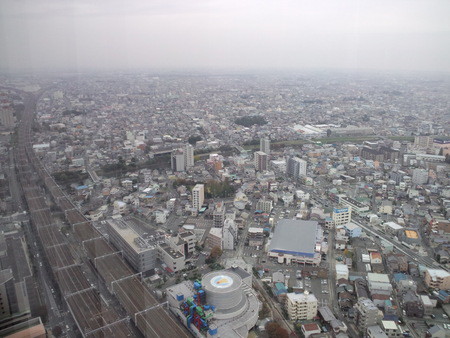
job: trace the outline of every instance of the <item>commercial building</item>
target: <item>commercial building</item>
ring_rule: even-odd
[[[424,280],[427,286],[434,289],[445,290],[446,290],[450,289],[450,273],[442,269],[426,269],[425,271]]]
[[[268,155],[270,155],[270,139],[267,137],[265,137],[260,139],[260,150]]]
[[[202,184],[199,184],[195,185],[192,191],[192,206],[194,210],[198,211],[202,208],[204,201],[204,185]]]
[[[298,157],[290,157],[287,162],[286,170],[286,174],[291,177],[295,179],[297,179],[301,177],[306,177],[307,163],[305,160],[301,159]]]
[[[317,315],[318,305],[318,300],[314,295],[307,292],[302,293],[287,293],[285,306],[290,320],[311,320]]]
[[[254,161],[255,169],[260,172],[265,171],[268,169],[268,155],[265,153],[261,151],[259,151],[254,153]]]
[[[145,272],[155,268],[157,253],[157,249],[154,245],[150,244],[145,240],[124,221],[119,219],[120,220],[107,220],[107,230],[109,235],[109,239],[118,250],[122,251],[125,258],[137,272]]]
[[[352,211],[352,207],[346,206],[347,207],[342,207],[334,208],[333,211],[332,218],[335,226],[342,225],[349,223],[351,221]]]
[[[316,265],[320,264],[321,258],[321,253],[322,231],[317,221],[308,221],[283,219],[278,222],[269,245],[268,252],[268,256],[276,258],[279,263],[285,263],[290,264],[295,262]]]
[[[229,269],[211,272],[205,275],[201,281],[188,281],[169,287],[166,291],[169,307],[195,337],[218,337],[243,338],[248,336],[248,332],[254,327],[258,319],[259,307],[260,303],[256,294],[252,287],[252,275],[238,267],[234,267]]]

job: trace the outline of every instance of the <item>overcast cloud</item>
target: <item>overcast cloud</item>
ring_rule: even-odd
[[[350,69],[450,71],[450,1],[378,0],[291,0],[240,0],[195,1],[187,0],[140,0],[132,1],[104,0],[75,1],[57,0],[1,0],[0,5],[0,69],[4,71],[50,69],[54,70],[117,69],[187,69],[191,68],[210,69]]]

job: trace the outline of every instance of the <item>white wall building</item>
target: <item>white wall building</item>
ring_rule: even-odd
[[[317,298],[312,294],[306,292],[301,294],[291,293],[286,293],[286,307],[290,320],[311,320],[317,315],[318,303]]]
[[[349,223],[351,220],[352,211],[352,207],[351,206],[348,206],[344,207],[334,208],[333,211],[332,218],[335,226],[342,225]]]
[[[192,205],[194,209],[198,211],[201,209],[204,202],[204,185],[202,184],[199,184],[195,185],[192,191]]]
[[[194,148],[191,144],[187,144],[184,149],[184,158],[185,166],[187,169],[193,167],[194,165]]]
[[[226,250],[234,250],[234,245],[237,239],[238,229],[237,231],[237,226],[233,220],[228,218],[227,218],[224,223],[223,231],[222,236],[223,249]]]
[[[287,175],[293,177],[294,179],[298,179],[300,177],[306,177],[307,163],[305,160],[301,159],[298,157],[292,157],[288,159],[287,163],[287,167],[286,172],[287,170]]]
[[[265,137],[260,139],[260,150],[268,155],[270,155],[270,139],[267,137]]]

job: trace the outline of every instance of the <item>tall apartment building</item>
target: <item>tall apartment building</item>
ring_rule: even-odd
[[[333,222],[335,226],[339,225],[343,225],[349,223],[351,220],[352,211],[352,207],[350,206],[346,206],[344,207],[335,208],[334,207],[332,216]]]
[[[191,144],[187,144],[184,148],[184,160],[186,169],[190,168],[194,166],[194,148]]]
[[[270,139],[267,137],[265,137],[260,139],[260,150],[268,155],[270,155]]]
[[[223,242],[222,246],[224,250],[234,250],[234,246],[237,239],[237,233],[238,235],[237,226],[234,221],[234,220],[227,218],[224,223],[223,231],[222,236],[222,242]]]
[[[157,248],[146,241],[133,229],[123,220],[107,220],[107,228],[109,236],[109,239],[115,247],[122,251],[125,258],[133,267],[137,272],[144,272],[156,268]]]
[[[414,146],[415,148],[424,149],[428,149],[433,147],[433,142],[434,136],[415,136],[414,141]]]
[[[177,151],[172,152],[171,157],[171,166],[172,170],[178,172],[185,171],[186,166],[185,163],[185,156],[183,152],[179,150],[175,150]]]
[[[220,202],[215,205],[215,208],[213,212],[213,226],[217,228],[219,228],[223,227],[225,219],[225,208],[223,202]]]
[[[305,160],[301,159],[298,157],[290,157],[287,162],[286,172],[288,176],[295,178],[293,179],[297,179],[301,177],[306,177],[307,162]]]
[[[366,331],[368,327],[378,325],[376,324],[380,323],[383,317],[383,313],[376,307],[372,300],[365,298],[360,298],[354,307],[356,311],[356,315],[355,317],[357,326],[362,332]]]
[[[316,297],[312,294],[306,292],[297,294],[295,293],[286,293],[286,307],[290,320],[311,320],[317,315],[318,305],[318,301]]]
[[[255,169],[260,172],[265,171],[268,169],[268,155],[265,153],[261,151],[257,151],[259,152],[255,152],[254,157],[254,161]]]
[[[193,188],[192,193],[192,205],[194,209],[198,211],[201,209],[204,202],[204,185],[202,184],[198,184]]]

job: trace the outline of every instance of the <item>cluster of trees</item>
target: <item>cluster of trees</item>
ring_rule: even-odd
[[[84,180],[88,178],[88,174],[84,173],[80,170],[76,171],[64,171],[52,173],[55,180],[58,184],[77,183],[78,183],[82,184]]]
[[[82,115],[86,113],[84,112],[72,109],[66,109],[68,110],[64,110],[62,114],[65,115]]]
[[[197,142],[202,140],[202,137],[198,135],[193,135],[195,136],[190,136],[188,139],[188,143],[192,144],[190,145],[195,145],[196,143]]]
[[[223,252],[223,250],[218,246],[216,246],[212,248],[209,256],[205,259],[205,263],[210,264],[214,264],[217,262],[218,258],[220,258]]]
[[[266,324],[265,328],[269,338],[288,338],[289,336],[289,332],[280,325],[279,323],[275,322],[270,322]]]
[[[234,122],[239,125],[241,125],[245,127],[249,127],[255,125],[264,125],[268,123],[264,117],[259,115],[253,115],[251,116],[245,116],[237,118]]]
[[[206,182],[205,191],[205,197],[208,198],[223,198],[233,196],[236,190],[236,188],[230,184],[229,180],[221,181],[220,181],[211,180]]]
[[[151,169],[157,169],[166,168],[170,167],[170,155],[166,155],[160,156],[148,160],[144,162],[138,162],[137,158],[132,157],[128,165],[123,158],[119,156],[117,162],[115,163],[104,165],[101,169],[104,175],[108,176],[121,175],[128,171],[133,171],[146,168]]]

